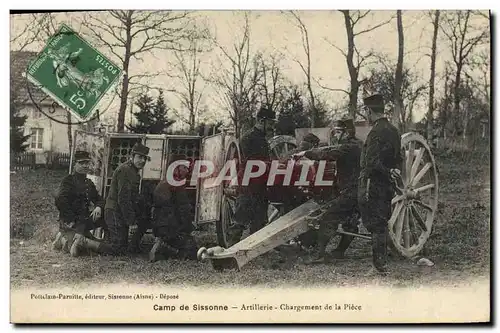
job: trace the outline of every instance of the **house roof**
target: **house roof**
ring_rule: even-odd
[[[32,104],[33,103],[29,95],[27,87],[27,82],[33,99],[38,103],[51,103],[54,101],[49,97],[40,89],[35,87],[32,83],[27,81],[26,77],[23,77],[23,73],[25,73],[29,63],[36,58],[37,54],[36,52],[26,51],[10,51],[10,72],[11,94],[11,98],[15,98],[22,103]]]

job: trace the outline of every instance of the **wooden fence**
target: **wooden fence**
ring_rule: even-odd
[[[10,160],[11,170],[19,171],[22,170],[33,170],[42,167],[49,169],[68,169],[70,164],[70,153],[64,153],[44,152],[42,158],[43,162],[40,161],[40,158],[37,163],[37,154],[34,152],[24,152],[22,153],[10,153]]]

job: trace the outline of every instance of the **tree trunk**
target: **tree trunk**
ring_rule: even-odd
[[[401,95],[402,82],[403,76],[403,69],[404,47],[404,36],[402,20],[402,15],[401,10],[397,10],[397,18],[398,40],[398,57],[395,75],[394,109],[395,113],[395,117],[400,131],[404,132],[406,130],[405,125],[405,120],[403,107],[403,103]]]
[[[358,73],[357,69],[354,64],[353,60],[354,54],[354,34],[353,27],[351,24],[350,15],[348,10],[342,12],[344,16],[347,36],[348,46],[346,60],[350,77],[349,105],[348,106],[350,116],[355,119],[356,115],[358,98],[359,87],[358,78]]]
[[[440,112],[441,113],[440,117],[441,121],[441,137],[446,138],[446,128],[448,120],[449,97],[449,82],[448,84],[449,76],[449,72],[447,67],[445,70],[445,75],[444,102]]]
[[[189,125],[191,134],[192,133],[196,132],[195,131],[196,124],[195,111],[193,108],[191,111],[190,109]]]
[[[454,135],[456,135],[456,129],[457,131],[460,115],[460,87],[461,75],[462,65],[460,62],[457,66],[455,77],[454,87],[453,92],[453,116],[452,116],[455,121],[454,123],[455,125],[455,131]]]
[[[72,129],[71,118],[71,114],[68,110],[67,112],[67,123],[68,123],[67,127],[67,131],[69,148],[69,152],[71,155],[72,149],[72,143],[73,145],[72,138]]]
[[[128,97],[129,81],[129,77],[128,73],[131,54],[131,45],[132,41],[131,30],[131,23],[132,25],[131,17],[132,13],[130,10],[127,15],[126,30],[126,37],[125,54],[123,64],[123,72],[124,74],[122,83],[121,96],[118,118],[117,128],[117,132],[124,132],[124,124],[127,105]]]
[[[427,117],[427,123],[426,136],[428,140],[432,137],[433,133],[433,123],[434,101],[435,79],[436,52],[437,54],[437,40],[439,25],[439,21],[440,11],[436,9],[433,27],[434,30],[433,35],[432,45],[431,62],[431,71],[429,85],[429,103]]]

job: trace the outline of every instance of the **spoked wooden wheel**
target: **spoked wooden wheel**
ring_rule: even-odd
[[[235,187],[230,185],[230,182],[224,181],[222,187],[221,215],[216,224],[216,229],[218,244],[226,249],[233,244],[229,244],[227,234],[228,230],[234,223],[234,214],[236,206],[236,194]],[[226,154],[224,159],[224,163],[231,160],[235,161],[237,166],[241,159],[238,145],[235,139],[231,138],[226,145]]]
[[[429,146],[421,135],[414,133],[407,133],[402,136],[401,144],[405,154],[403,163],[401,191],[392,200],[392,215],[388,223],[389,235],[395,249],[406,258],[412,258],[420,252],[431,233],[434,219],[436,215],[438,203],[438,175],[435,161]]]
[[[296,138],[286,135],[279,135],[272,138],[268,141],[271,151],[272,157],[279,159],[286,158],[290,153],[293,149],[297,148]]]

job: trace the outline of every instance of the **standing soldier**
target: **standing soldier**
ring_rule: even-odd
[[[102,215],[104,203],[95,186],[91,180],[86,177],[90,169],[90,165],[91,161],[89,153],[84,151],[76,151],[74,157],[75,162],[74,173],[65,176],[61,183],[55,203],[59,211],[59,218],[60,224],[59,231],[53,244],[53,249],[61,249],[64,243],[68,244],[72,243],[70,250],[71,256],[78,256],[79,251],[82,247],[86,247],[96,250],[100,243],[92,241],[92,236],[89,231],[98,227],[102,227],[106,229]],[[95,205],[91,213],[90,211],[90,204]],[[85,242],[86,236],[90,241]],[[74,234],[74,237],[69,237],[65,237]]]
[[[153,233],[155,237],[155,242],[150,252],[149,257],[151,262],[158,260],[158,254],[178,254],[183,257],[187,257],[191,259],[196,259],[196,245],[194,239],[191,234],[194,229],[193,224],[193,211],[185,189],[186,185],[174,186],[170,183],[167,175],[167,179],[160,182],[156,187],[153,193],[154,214],[153,223]],[[180,165],[174,170],[173,177],[175,181],[181,181],[186,179],[189,173],[189,169],[184,165]]]
[[[394,190],[391,178],[396,176],[401,168],[402,161],[401,150],[401,139],[398,131],[388,120],[384,115],[384,104],[383,97],[379,94],[375,94],[363,99],[367,110],[369,123],[373,126],[365,142],[361,159],[361,170],[358,197],[359,206],[362,216],[363,223],[372,234],[372,243],[373,263],[376,270],[384,275],[388,272],[387,263],[387,223],[391,214],[391,202]]]
[[[243,231],[250,225],[250,233],[254,233],[264,227],[268,220],[267,168],[263,176],[254,179],[250,179],[248,186],[239,185],[239,192],[236,203],[235,222],[228,230],[228,240],[230,244],[234,244],[240,241]],[[242,162],[240,171],[244,171],[247,161],[252,160],[264,161],[268,167],[270,160],[270,148],[266,136],[271,130],[275,121],[275,113],[271,110],[262,106],[256,115],[256,123],[250,131],[243,135],[240,141],[240,145]],[[240,182],[243,177],[239,177]]]
[[[147,160],[149,160],[149,148],[139,143],[133,146],[130,159],[117,167],[113,174],[109,191],[105,207],[105,219],[110,231],[109,243],[112,254],[124,254],[127,250],[129,227],[137,223],[137,218],[141,213],[138,206],[140,199],[139,189],[140,179],[139,171],[144,167]],[[135,234],[132,238],[138,238]]]
[[[358,228],[356,224],[352,224],[352,217],[356,210],[357,206],[357,188],[359,173],[360,158],[363,142],[355,137],[355,128],[353,119],[349,118],[344,118],[335,122],[334,129],[338,144],[331,146],[318,148],[307,151],[303,153],[304,157],[314,160],[336,161],[336,177],[337,181],[336,185],[337,189],[335,196],[321,222],[318,237],[317,251],[316,258],[308,263],[321,263],[325,262],[326,248],[329,242],[336,232],[338,225],[342,223],[343,229],[350,232],[357,232]],[[342,258],[354,237],[346,235],[342,235],[340,243],[333,253],[333,258]]]

